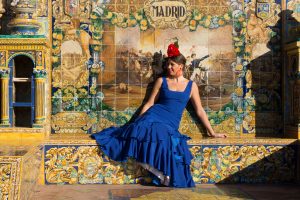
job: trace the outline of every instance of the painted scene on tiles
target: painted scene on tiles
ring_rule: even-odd
[[[166,2],[157,0],[120,2],[110,1],[82,1],[63,12],[59,7],[63,0],[53,1],[52,54],[53,65],[52,74],[52,133],[59,133],[93,133],[109,126],[125,124],[134,118],[147,98],[156,78],[164,75],[166,66],[164,60],[168,44],[178,42],[181,53],[188,59],[185,68],[185,77],[195,82],[198,86],[203,106],[214,129],[218,132],[222,132],[232,135],[254,135],[258,132],[264,135],[271,135],[282,134],[282,128],[278,123],[282,118],[280,112],[281,108],[280,67],[280,48],[279,14],[282,8],[275,0],[256,6],[257,2],[232,0],[231,1],[219,0],[210,1],[200,0],[193,1],[181,0],[173,8]],[[205,134],[202,125],[196,118],[193,110],[188,106],[182,117],[180,130],[193,138],[202,137],[199,133]],[[258,123],[264,118],[268,118],[272,121],[271,125]],[[71,119],[66,123],[65,118]]]

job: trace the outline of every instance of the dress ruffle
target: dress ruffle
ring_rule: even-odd
[[[92,135],[91,137],[95,139],[100,146],[103,152],[110,158],[116,161],[125,162],[130,156],[139,162],[148,164],[160,171],[166,176],[170,176],[170,186],[177,187],[193,187],[194,183],[191,175],[189,166],[193,157],[188,148],[187,141],[191,138],[181,134],[178,130],[177,130],[168,125],[161,122],[158,122],[146,116],[142,116],[132,123],[121,127],[112,127],[105,129],[98,133]]]

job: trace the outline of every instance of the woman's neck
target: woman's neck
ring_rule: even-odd
[[[177,82],[183,81],[185,78],[184,79],[183,75],[179,75],[181,76],[168,76],[169,79]]]

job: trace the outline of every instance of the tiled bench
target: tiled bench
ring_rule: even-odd
[[[290,183],[299,180],[299,144],[297,140],[287,139],[250,139],[240,138],[234,139],[203,139],[189,142],[191,152],[194,156],[191,167],[193,175],[194,181],[199,184],[204,183],[272,183],[281,182]],[[141,181],[151,182],[151,180],[144,171],[139,168],[132,159],[127,163],[121,163],[110,161],[102,154],[94,140],[85,139],[81,140],[72,139],[68,140],[60,139],[62,140],[50,140],[44,143],[44,171],[43,175],[45,184],[124,184],[137,183]]]

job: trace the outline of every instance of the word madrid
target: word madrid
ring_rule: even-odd
[[[153,14],[154,17],[172,17],[179,18],[184,16],[186,12],[186,11],[185,7],[181,6],[152,6]]]

